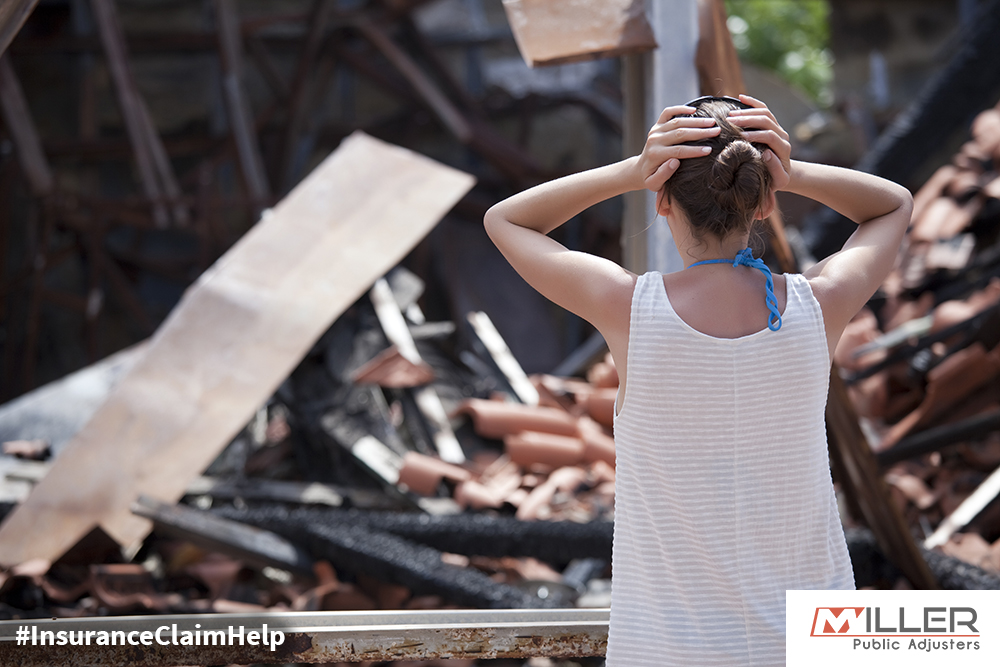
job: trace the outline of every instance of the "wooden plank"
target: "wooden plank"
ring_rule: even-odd
[[[0,59],[0,110],[12,141],[15,145],[20,163],[34,195],[41,196],[51,194],[54,184],[52,173],[46,158],[22,88],[8,56],[4,55]]]
[[[378,278],[399,262],[473,184],[473,177],[356,132],[221,258],[191,288],[151,340],[146,354],[117,385],[101,408],[66,447],[49,474],[0,528],[0,563],[12,564],[39,557],[53,560],[97,524],[129,550],[147,534],[150,524],[129,514],[129,505],[141,493],[172,503],[181,497],[189,483],[210,463],[276,389],[330,324]]]
[[[646,17],[646,3],[642,0],[577,0],[573,2],[553,2],[549,0],[502,0],[518,47],[526,63],[532,67],[558,64],[645,52],[657,48],[657,43],[652,28]]]
[[[39,0],[4,0],[0,5],[0,56],[5,52],[10,43],[19,31]]]
[[[223,88],[230,125],[247,190],[257,209],[257,214],[270,198],[270,191],[248,101],[245,94],[242,78],[243,47],[241,42],[239,19],[234,0],[216,0],[223,80]]]

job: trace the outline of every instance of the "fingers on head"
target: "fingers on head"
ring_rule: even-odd
[[[682,115],[688,115],[692,114],[697,110],[692,107],[681,105],[666,107],[661,113],[658,119],[658,123],[664,123],[675,116]]]

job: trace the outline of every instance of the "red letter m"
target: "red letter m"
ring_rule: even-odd
[[[817,636],[835,634],[848,634],[854,624],[860,617],[865,608],[834,608],[818,607],[816,611],[812,628],[811,636]],[[864,630],[859,627],[856,632],[850,634],[861,634]]]

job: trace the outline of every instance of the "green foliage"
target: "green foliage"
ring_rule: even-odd
[[[729,30],[742,60],[774,72],[803,91],[820,104],[826,106],[832,102],[831,84],[833,56],[829,49],[828,0],[726,0]]]

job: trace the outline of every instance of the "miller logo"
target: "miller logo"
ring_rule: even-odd
[[[834,608],[830,607],[818,607],[816,611],[810,636],[846,634],[862,634],[864,629],[856,626],[851,633],[852,625],[858,626],[865,608],[861,607]]]
[[[978,615],[973,607],[899,607],[895,609],[876,607],[816,607],[810,637],[821,637],[919,636],[926,637],[979,637],[978,630],[975,625]]]

